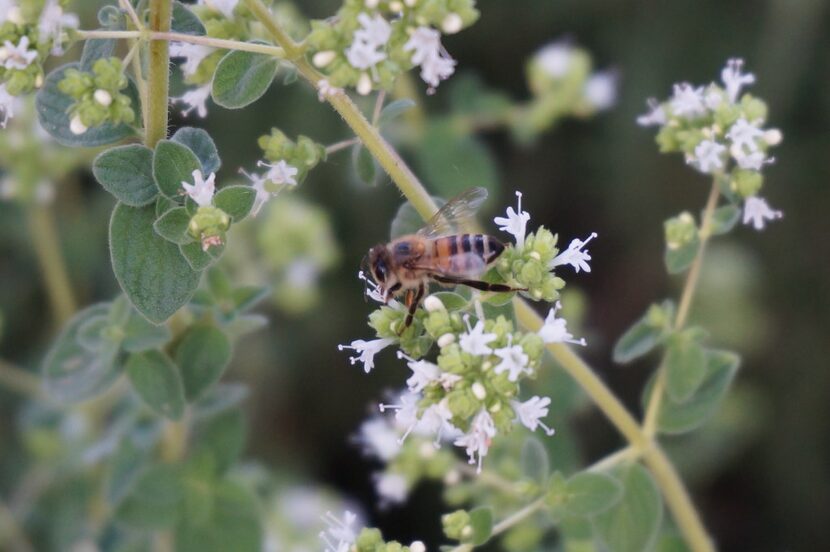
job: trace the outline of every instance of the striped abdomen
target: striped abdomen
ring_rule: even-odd
[[[433,242],[433,264],[446,274],[469,276],[479,274],[501,254],[505,248],[503,244],[494,237],[482,234],[459,234],[436,238]]]

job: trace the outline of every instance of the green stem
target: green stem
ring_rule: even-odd
[[[303,56],[304,48],[290,37],[275,20],[270,11],[260,0],[245,0],[245,4],[255,17],[262,23],[278,45],[284,48],[287,59],[292,61],[298,60]]]
[[[50,207],[42,205],[33,205],[27,208],[27,220],[35,251],[47,289],[52,310],[56,321],[61,324],[69,319],[76,310],[76,302],[63,257],[60,248],[59,236]]]
[[[245,51],[269,55],[281,59],[286,57],[285,49],[279,47],[265,44],[261,44],[180,33],[161,31],[110,31],[92,30],[90,31],[77,31],[77,36],[82,39],[108,38],[176,41],[213,47],[221,49]]]
[[[32,374],[7,362],[0,359],[0,385],[19,393],[29,398],[37,399],[42,397],[42,392],[38,378]]]
[[[151,39],[149,46],[149,60],[147,102],[145,106],[147,113],[147,124],[145,130],[145,144],[152,149],[161,140],[167,137],[169,93],[169,44],[167,40]],[[150,10],[149,24],[152,31],[169,33],[171,24],[172,4],[171,0],[150,0],[149,6]]]
[[[73,35],[82,40],[95,39],[136,39],[145,37],[145,32],[138,30],[131,31],[121,30],[116,31],[106,30],[80,30],[74,31]]]

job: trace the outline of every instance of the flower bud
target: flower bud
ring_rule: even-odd
[[[462,30],[463,26],[463,21],[461,17],[456,13],[450,13],[442,20],[441,27],[444,33],[449,34],[454,34]]]
[[[413,541],[410,545],[409,547],[411,552],[426,552],[426,548],[423,542],[419,541]]]
[[[471,386],[471,390],[473,394],[478,400],[483,401],[487,397],[487,393],[485,388],[481,382],[477,381]]]
[[[446,333],[440,337],[437,341],[438,346],[442,348],[447,346],[455,342],[455,335],[451,333]]]
[[[101,89],[97,89],[94,94],[94,98],[96,102],[105,107],[109,107],[113,100],[112,95],[107,90]]]
[[[764,132],[763,139],[769,146],[775,146],[780,144],[783,138],[782,132],[778,129],[769,129]]]
[[[76,115],[71,118],[70,124],[70,130],[73,134],[78,135],[84,134],[89,128],[81,121],[80,115]]]
[[[372,90],[372,82],[370,76],[366,73],[362,73],[359,78],[356,88],[357,92],[361,95],[368,95]]]
[[[462,539],[465,535],[465,529],[469,528],[470,520],[470,516],[468,512],[464,510],[458,510],[456,511],[441,517],[443,531],[447,538],[458,540]]]
[[[331,50],[316,52],[312,58],[313,63],[317,68],[322,68],[326,66],[332,62],[336,58],[337,54],[335,51]]]
[[[746,198],[756,195],[762,186],[763,182],[763,177],[761,173],[749,170],[737,169],[733,171],[730,186],[732,190],[738,193],[741,197]]]
[[[446,310],[444,304],[440,299],[433,295],[429,295],[424,301],[423,305],[425,309],[429,312],[434,312],[442,310]]]
[[[688,212],[684,212],[677,216],[669,219],[664,224],[665,238],[668,249],[675,250],[683,246],[692,242],[697,236],[697,227],[693,216]]]

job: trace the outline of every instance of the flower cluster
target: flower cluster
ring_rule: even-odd
[[[319,534],[324,546],[324,552],[426,552],[426,547],[422,541],[413,541],[410,545],[405,546],[396,541],[384,541],[382,534],[378,529],[366,528],[359,528],[357,515],[349,511],[345,511],[341,519],[329,511],[323,518],[327,528]]]
[[[724,190],[735,201],[743,201],[744,223],[751,224],[757,229],[762,229],[767,221],[780,217],[781,213],[770,208],[766,201],[758,196],[763,183],[762,168],[774,160],[768,155],[768,149],[781,143],[782,137],[780,130],[763,128],[767,115],[767,106],[763,101],[742,90],[756,81],[752,73],[743,73],[743,60],[731,59],[722,71],[720,83],[712,83],[707,86],[696,86],[686,82],[674,85],[672,97],[661,103],[651,99],[649,112],[637,118],[641,126],[658,126],[657,142],[662,152],[683,152],[688,163],[700,172],[728,179],[728,189]]]
[[[335,87],[355,87],[360,94],[367,94],[376,89],[390,89],[397,75],[415,67],[420,68],[420,76],[432,91],[444,80],[453,74],[456,63],[441,44],[442,34],[453,34],[473,24],[479,16],[472,0],[347,0],[334,19],[312,22],[312,30],[307,40],[314,65],[326,74],[326,84]]]
[[[70,109],[70,130],[77,135],[84,134],[89,128],[99,126],[105,123],[119,124],[123,123],[130,124],[136,119],[130,96],[122,92],[128,87],[128,79],[124,73],[121,60],[117,58],[101,59],[96,60],[90,73],[71,68],[67,69],[62,80],[58,84],[58,90],[76,100]]]
[[[230,225],[231,220],[228,214],[213,205],[213,201],[215,193],[215,174],[211,173],[206,179],[200,170],[194,170],[192,174],[193,184],[182,181],[183,194],[190,198],[198,207],[195,213],[190,220],[187,229],[191,237],[200,241],[203,251],[208,251],[211,247],[222,246],[225,241],[224,236]]]
[[[378,337],[372,340],[357,340],[339,348],[356,351],[351,363],[361,363],[367,373],[373,369],[375,354],[392,345],[399,347],[398,357],[406,362],[412,375],[406,380],[407,389],[390,404],[381,404],[381,411],[394,410],[397,425],[403,432],[401,442],[412,434],[432,437],[437,448],[444,439],[465,449],[470,462],[479,470],[495,436],[509,431],[518,423],[533,431],[540,427],[549,435],[554,432],[542,420],[548,414],[549,398],[536,396],[524,401],[519,398],[522,380],[535,377],[546,343],[585,343],[568,332],[565,320],[557,316],[559,302],[550,310],[543,326],[538,332],[519,332],[500,306],[506,304],[500,294],[465,298],[455,293],[444,292],[428,296],[408,329],[403,327],[407,309],[394,299],[370,314],[369,323]],[[575,240],[565,252],[558,254],[555,237],[543,228],[526,237],[526,225],[530,217],[519,205],[517,210],[509,209],[506,217],[497,217],[495,222],[517,239],[505,250],[506,264],[497,261],[495,270],[490,273],[496,279],[527,288],[526,294],[535,299],[555,300],[564,282],[551,273],[555,267],[567,264],[578,270],[589,270],[590,257],[584,246],[588,240]],[[385,494],[404,496],[413,475],[405,472],[395,481],[385,480]],[[368,296],[383,304],[384,298],[375,285],[361,274],[369,288]],[[439,349],[435,362],[424,359],[434,343]]]

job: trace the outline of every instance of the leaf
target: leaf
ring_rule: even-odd
[[[706,373],[705,377],[694,394],[685,401],[681,403],[672,400],[670,396],[666,396],[662,402],[658,419],[658,427],[660,432],[668,434],[678,434],[687,432],[697,428],[712,416],[717,409],[726,394],[739,366],[739,357],[733,353],[725,351],[706,351]]]
[[[670,340],[666,352],[665,367],[667,371],[666,390],[675,402],[685,402],[695,393],[702,383],[707,373],[707,363],[705,350],[698,341],[682,334]]]
[[[712,216],[710,229],[712,235],[722,235],[728,233],[740,219],[741,211],[736,205],[728,204],[715,209]]]
[[[178,1],[173,1],[171,28],[172,32],[201,36],[206,34],[206,30],[204,26],[197,16],[185,5]]]
[[[213,504],[209,519],[203,523],[196,523],[187,518],[175,529],[175,549],[179,552],[225,552],[231,550],[235,552],[259,552],[262,548],[262,532],[258,505],[254,496],[242,485],[229,481],[225,481],[218,484],[214,491]]]
[[[117,44],[117,40],[113,39],[88,39],[84,45],[79,63],[81,71],[90,72],[95,62],[99,59],[113,57]]]
[[[114,352],[111,347],[105,350],[90,351],[78,342],[79,329],[90,321],[108,315],[110,304],[97,304],[80,311],[68,323],[52,345],[43,362],[42,371],[46,393],[55,401],[69,403],[85,400],[106,390],[120,374],[121,366],[116,360],[117,346]]]
[[[248,397],[249,393],[248,387],[243,384],[230,384],[218,383],[207,391],[204,396],[197,400],[192,406],[192,410],[194,419],[204,419],[212,417],[238,405]]]
[[[152,224],[156,233],[163,238],[168,241],[178,245],[190,243],[194,241],[192,237],[188,232],[188,227],[191,220],[191,216],[184,207],[177,207],[166,212]]]
[[[613,360],[618,363],[628,363],[639,357],[646,355],[659,344],[663,337],[664,332],[662,328],[655,328],[643,320],[638,321],[625,332],[616,343],[613,352]]]
[[[244,219],[250,212],[253,206],[256,195],[256,191],[251,186],[239,185],[224,187],[214,197],[214,205],[222,210],[232,218],[234,222],[238,222]]]
[[[405,112],[415,106],[416,102],[409,98],[401,98],[390,103],[383,108],[378,119],[378,127],[382,127],[399,117]]]
[[[538,484],[543,485],[547,480],[550,474],[550,468],[548,454],[544,446],[538,438],[531,436],[524,441],[521,451],[520,458],[520,463],[522,475]]]
[[[47,76],[41,89],[36,96],[36,107],[39,121],[42,127],[62,145],[77,147],[94,147],[110,144],[135,135],[135,131],[130,125],[106,123],[100,126],[88,129],[84,134],[76,135],[70,129],[70,120],[69,111],[75,100],[58,90],[58,83],[64,78],[64,74],[67,69],[80,67],[79,63],[69,63],[58,68]],[[138,112],[140,104],[138,98],[138,93],[134,83],[130,79],[128,88],[123,92],[132,98],[132,107]],[[142,118],[137,112],[137,121]]]
[[[124,329],[125,336],[121,347],[127,352],[131,353],[140,352],[151,349],[159,348],[170,340],[171,335],[170,331],[166,326],[153,324],[135,311],[133,311]]]
[[[434,293],[431,295],[441,301],[447,310],[453,311],[465,306],[469,303],[468,299],[457,293],[443,291]]]
[[[230,340],[235,341],[241,337],[267,326],[269,321],[267,317],[256,314],[239,315],[234,318],[223,327]]]
[[[159,414],[174,420],[180,419],[184,411],[184,393],[181,380],[176,366],[165,354],[158,350],[152,350],[141,353],[132,354],[127,363],[127,374],[135,390],[145,403],[153,410]]]
[[[634,463],[619,472],[619,480],[622,484],[622,498],[612,507],[594,518],[594,525],[597,535],[607,549],[612,552],[646,552],[654,546],[661,525],[663,509],[660,492],[648,471],[639,464]]]
[[[123,203],[130,206],[137,207],[149,204],[157,197],[158,191],[153,178],[153,152],[147,147],[135,144],[111,148],[103,152],[95,158],[92,169],[96,180],[110,193]]]
[[[216,327],[204,325],[197,325],[189,329],[182,338],[175,352],[176,363],[179,367],[184,387],[185,396],[188,402],[192,402],[198,399],[220,379],[231,358],[231,344],[226,335]]]
[[[700,242],[696,237],[694,240],[675,249],[666,248],[664,260],[667,270],[670,274],[675,274],[682,273],[690,267],[698,253]]]
[[[203,174],[216,173],[221,166],[221,162],[216,145],[211,137],[204,129],[192,127],[181,127],[171,138],[172,141],[179,143],[189,148],[197,157],[200,161]]]
[[[174,201],[162,195],[158,195],[156,201],[155,206],[155,210],[156,218],[158,218],[165,213],[171,209],[178,207],[178,204]]]
[[[491,508],[487,507],[479,507],[470,511],[470,526],[473,531],[469,541],[475,546],[483,545],[491,536],[493,528],[493,512]]]
[[[83,322],[78,330],[77,341],[82,347],[92,352],[96,352],[102,345],[104,341],[104,331],[110,326],[109,321],[109,317],[104,315],[98,315],[90,318]]]
[[[378,174],[378,168],[375,160],[369,151],[362,144],[358,144],[353,147],[351,160],[355,175],[360,182],[367,185],[372,186],[376,184],[376,178]]]
[[[607,510],[621,499],[623,492],[622,485],[613,477],[604,473],[582,472],[568,478],[565,487],[566,499],[564,506],[566,514],[573,516],[592,516]]]
[[[278,65],[278,61],[274,56],[241,51],[231,51],[220,60],[214,75],[212,87],[212,97],[215,103],[229,109],[239,109],[252,103],[264,95],[274,79]]]
[[[114,209],[110,224],[110,245],[113,269],[117,280],[131,302],[140,313],[153,322],[160,323],[166,320],[190,299],[199,284],[201,273],[193,271],[180,253],[178,247],[159,236],[153,229],[155,210],[153,206],[137,208],[119,204]]]
[[[225,248],[224,244],[217,246],[211,246],[207,251],[203,251],[201,244],[197,242],[179,245],[179,249],[189,266],[195,271],[200,271],[212,265],[215,261],[219,259],[223,253]]]
[[[181,182],[193,183],[193,171],[197,170],[202,171],[202,166],[200,160],[189,148],[177,142],[170,140],[160,140],[156,146],[153,158],[153,173],[155,182],[162,194],[173,200],[181,200],[184,189]]]
[[[132,438],[128,436],[122,440],[109,463],[109,471],[106,482],[106,496],[110,504],[114,506],[120,503],[130,491],[137,480],[145,463],[150,456],[148,450],[136,446]]]
[[[404,235],[415,233],[425,226],[425,222],[410,203],[407,201],[400,206],[391,224],[390,233],[391,239],[396,239]],[[447,202],[441,198],[433,197],[437,207],[441,207]]]
[[[179,472],[175,466],[166,464],[151,467],[139,478],[134,487],[118,508],[115,515],[116,519],[130,526],[140,529],[163,529],[173,527],[178,520],[183,500],[183,488]]]
[[[215,462],[215,468],[218,474],[223,474],[234,464],[242,451],[246,440],[246,432],[247,428],[244,416],[240,409],[234,409],[225,412],[208,420],[196,430],[196,453],[209,453]]]
[[[237,313],[247,311],[269,296],[271,291],[270,288],[259,286],[244,286],[232,290],[232,298],[235,305],[234,311]]]

